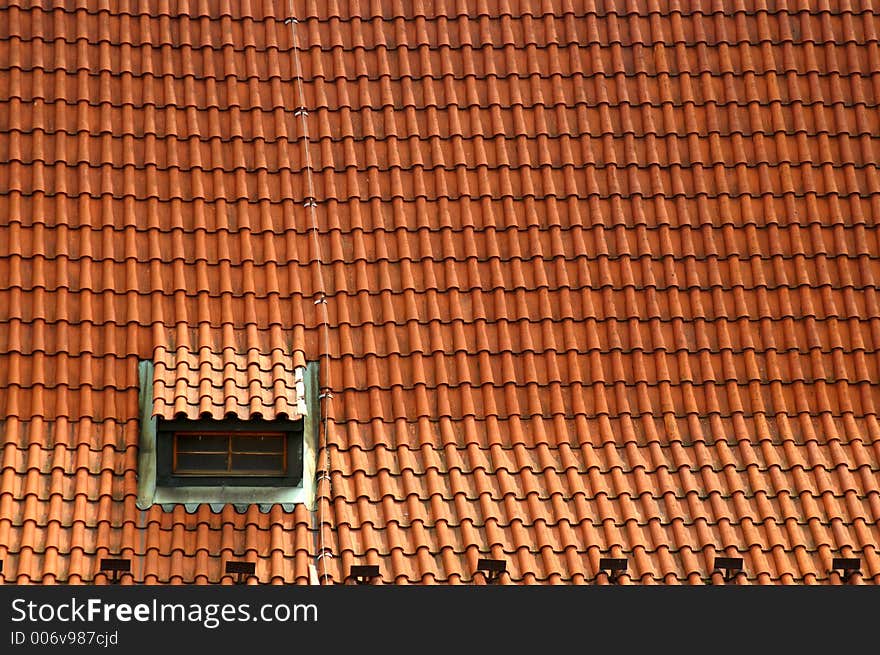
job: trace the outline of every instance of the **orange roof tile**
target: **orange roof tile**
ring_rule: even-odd
[[[90,582],[101,556],[131,556],[134,582],[219,583],[226,559],[255,560],[260,583],[307,583],[314,563],[324,582],[342,582],[353,563],[379,564],[386,583],[470,583],[483,555],[507,559],[503,583],[607,583],[597,568],[601,557],[628,557],[622,584],[703,584],[718,553],[745,558],[740,584],[841,583],[829,569],[835,555],[862,557],[857,583],[880,583],[880,426],[877,412],[880,336],[880,178],[877,171],[880,91],[880,15],[870,3],[850,0],[810,8],[781,0],[662,2],[655,0],[451,0],[172,2],[31,3],[12,0],[0,12],[0,552],[7,582]],[[319,360],[324,398],[317,507],[137,506],[138,360],[156,362],[154,413],[188,417],[302,412],[296,369]]]
[[[258,417],[268,420],[279,418],[299,419],[306,413],[303,366],[294,366],[295,358],[281,346],[271,347],[259,340],[249,345],[245,353],[237,349],[234,337],[228,342],[213,345],[209,342],[199,345],[179,344],[172,350],[159,345],[154,353],[153,400],[152,415],[166,419],[185,418],[194,420],[199,418]],[[300,353],[298,359],[304,361]]]

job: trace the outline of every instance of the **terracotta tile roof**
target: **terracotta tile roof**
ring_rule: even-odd
[[[306,413],[303,372],[305,361],[300,352],[296,358],[281,345],[272,346],[259,338],[247,347],[236,347],[234,332],[229,330],[229,340],[220,343],[200,342],[178,344],[173,350],[160,346],[154,351],[153,404],[152,414],[165,419],[184,418],[195,420],[200,418],[259,417],[268,420],[279,418],[299,419]]]
[[[857,583],[880,583],[880,431],[876,405],[880,340],[880,178],[877,171],[880,91],[880,16],[872,3],[853,0],[814,5],[776,0],[661,2],[654,0],[311,1],[171,2],[31,3],[11,1],[0,12],[0,275],[0,553],[7,582],[89,582],[102,555],[132,556],[135,581],[219,582],[225,559],[252,559],[261,582],[309,582],[312,563],[325,581],[343,581],[352,563],[379,563],[386,583],[469,583],[481,555],[507,559],[503,583],[602,583],[600,557],[628,557],[623,583],[704,583],[717,553],[745,558],[740,583],[840,583],[830,559],[843,554],[862,558]],[[290,411],[291,372],[306,361],[319,361],[325,389],[317,512],[298,507],[171,506],[137,510],[138,359],[156,360],[165,411]]]

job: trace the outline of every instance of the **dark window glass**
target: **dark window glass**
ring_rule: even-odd
[[[189,435],[181,434],[176,436],[178,452],[215,452],[226,453],[228,448],[228,437],[225,435],[213,435],[203,434]]]
[[[255,474],[275,474],[280,475],[284,473],[283,462],[280,454],[233,454],[231,470],[235,472],[251,472]]]
[[[233,436],[232,441],[232,448],[233,452],[246,453],[267,453],[282,454],[284,449],[283,439],[279,436],[255,436],[251,437]]]
[[[211,474],[217,471],[225,472],[227,469],[227,454],[182,453],[178,451],[175,473],[182,474]]]

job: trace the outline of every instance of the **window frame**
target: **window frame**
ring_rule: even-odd
[[[303,420],[224,419],[220,420],[209,419],[189,420],[182,419],[166,420],[159,418],[157,422],[157,485],[167,487],[301,487],[303,474]],[[269,434],[283,435],[285,473],[280,475],[256,473],[222,473],[212,471],[205,474],[176,472],[174,467],[176,454],[175,441],[178,435],[194,435],[213,434],[228,436],[230,442],[236,434],[247,435]]]
[[[288,441],[286,433],[259,431],[248,432],[216,431],[198,431],[180,430],[172,433],[172,459],[171,474],[180,477],[229,476],[264,477],[287,476],[288,467]],[[226,468],[222,469],[185,469],[180,466],[180,455],[225,455]],[[233,466],[236,456],[253,455],[264,457],[275,456],[274,461],[280,460],[280,469],[274,471],[267,469],[262,470],[255,469],[237,468]],[[188,437],[208,437],[223,438],[225,442],[225,450],[183,450],[179,442]],[[265,451],[255,450],[238,450],[235,445],[236,437],[245,439],[258,438],[270,438],[278,440],[280,450]]]

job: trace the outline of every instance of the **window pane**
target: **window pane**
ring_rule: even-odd
[[[247,455],[233,454],[232,459],[232,472],[251,472],[263,474],[271,473],[284,474],[283,459],[282,455]]]
[[[206,454],[198,453],[194,454],[184,453],[178,453],[177,460],[176,472],[187,471],[202,473],[204,472],[221,471],[226,471],[227,458],[227,454]]]
[[[226,453],[228,446],[228,435],[189,435],[179,434],[177,437],[177,450],[191,452],[213,452]]]
[[[233,436],[232,452],[276,453],[280,455],[283,451],[283,437],[279,436],[270,436],[261,435],[257,436]]]

